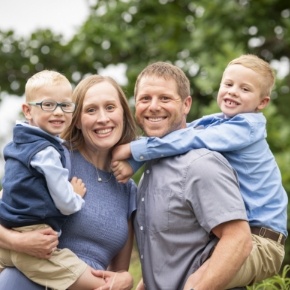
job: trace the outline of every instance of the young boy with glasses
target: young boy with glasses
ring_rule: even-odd
[[[83,197],[86,191],[85,186],[81,179],[74,177],[69,183],[69,175],[70,161],[67,149],[62,145],[63,141],[59,136],[71,123],[75,105],[72,101],[72,87],[66,76],[54,71],[44,70],[34,75],[27,81],[25,89],[26,102],[22,106],[22,110],[27,122],[18,122],[13,131],[13,141],[4,147],[5,173],[3,180],[3,194],[0,200],[0,222],[2,226],[21,232],[50,227],[60,235],[62,225],[65,221],[67,216],[80,210],[84,203]],[[55,277],[80,277],[86,270],[86,264],[68,249],[57,249],[50,253],[50,259],[41,259],[21,253],[0,249],[0,271],[7,267],[16,267],[25,275],[38,284],[57,289],[62,289],[62,285],[54,284]]]

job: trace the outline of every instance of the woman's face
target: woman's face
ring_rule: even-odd
[[[100,83],[96,84],[89,88],[85,95],[80,119],[77,126],[82,132],[87,149],[102,151],[109,151],[121,138],[123,130],[123,109],[116,89],[108,82],[105,81]]]

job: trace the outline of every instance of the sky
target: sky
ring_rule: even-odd
[[[12,29],[19,35],[27,36],[38,28],[49,28],[56,33],[61,33],[66,37],[71,37],[79,26],[85,21],[89,13],[87,0],[0,0],[0,30]]]

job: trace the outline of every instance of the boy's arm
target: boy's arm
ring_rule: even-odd
[[[127,161],[113,161],[111,165],[111,168],[115,177],[118,182],[124,183],[128,182],[134,173],[133,169]]]
[[[140,169],[144,163],[145,162],[139,161],[137,161],[132,158],[131,153],[130,143],[126,143],[128,144],[123,144],[116,147],[114,149],[112,153],[112,162],[111,166],[113,171],[116,178],[119,182],[126,183],[132,175]]]
[[[31,166],[43,174],[46,180],[49,192],[56,206],[60,211],[63,215],[69,215],[78,211],[83,207],[84,201],[80,195],[75,193],[72,185],[69,181],[69,172],[65,167],[64,169],[60,160],[59,154],[54,148],[49,146],[35,155],[31,162]]]
[[[258,140],[266,138],[265,124],[262,122],[250,122],[241,115],[237,115],[237,116],[222,122],[217,125],[207,127],[203,129],[197,129],[192,126],[182,129],[174,131],[167,135],[161,138],[155,137],[143,138],[131,142],[130,145],[131,153],[135,161],[143,161],[176,155],[183,154],[193,149],[202,148],[207,148],[214,151],[224,152],[229,151],[238,150],[250,145]]]

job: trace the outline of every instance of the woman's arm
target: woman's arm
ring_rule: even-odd
[[[2,226],[0,226],[0,247],[7,249],[25,253],[39,258],[46,258],[46,259],[50,257],[53,250],[57,247],[58,243],[58,238],[57,233],[50,228],[21,233],[16,231],[5,228]]]
[[[124,271],[128,271],[130,263],[131,256],[133,245],[133,240],[134,236],[132,220],[130,219],[128,222],[128,238],[126,243],[122,250],[121,250],[111,262],[108,268],[109,271],[115,271],[113,272]]]

